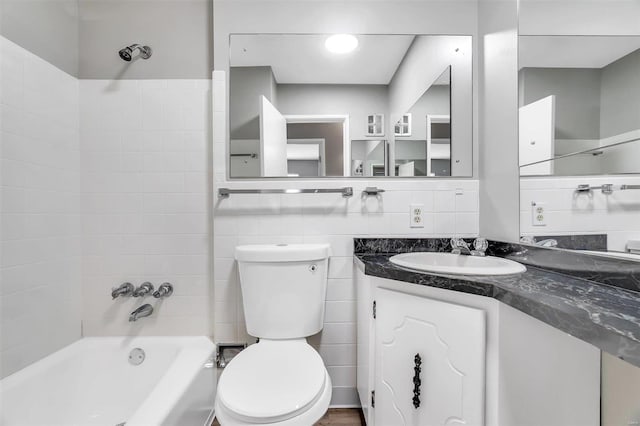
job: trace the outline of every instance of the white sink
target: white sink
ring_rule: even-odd
[[[461,255],[449,253],[429,252],[415,252],[396,255],[390,258],[391,263],[406,268],[419,271],[431,272],[444,274],[467,275],[505,275],[526,272],[526,267],[519,263],[506,259],[490,256],[479,256]]]

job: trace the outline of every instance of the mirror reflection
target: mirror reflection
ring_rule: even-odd
[[[451,104],[450,95],[451,73],[449,66],[403,117],[403,120],[397,122],[395,132],[395,176],[451,176]]]
[[[519,100],[520,164],[521,175],[588,175],[634,173],[640,172],[640,103],[640,36],[520,36]]]
[[[472,64],[470,36],[358,35],[340,37],[318,34],[233,34],[230,41],[229,114],[230,133],[229,146],[230,178],[288,177],[297,178],[337,177],[432,176],[472,176]]]
[[[640,208],[640,87],[640,36],[520,36],[519,104],[520,199],[521,235],[524,242],[640,261],[640,227],[638,223]]]

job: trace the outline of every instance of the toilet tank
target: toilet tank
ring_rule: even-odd
[[[282,244],[278,245],[249,245],[236,247],[235,256],[238,266],[247,331],[252,336],[271,339],[290,339],[307,337],[320,331],[323,327],[330,246],[326,244]]]

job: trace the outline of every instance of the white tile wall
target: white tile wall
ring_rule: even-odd
[[[0,379],[80,338],[81,327],[80,192],[80,154],[78,140],[78,80],[4,38],[0,37],[0,267]]]
[[[357,404],[355,364],[355,292],[352,274],[353,237],[360,236],[435,237],[456,235],[463,236],[476,236],[478,232],[478,181],[468,179],[452,180],[381,180],[369,181],[357,180],[228,182],[225,177],[225,103],[215,101],[225,97],[224,73],[216,71],[214,75],[214,189],[222,186],[234,188],[331,187],[354,186],[355,196],[347,199],[338,194],[234,195],[221,201],[214,194],[214,281],[215,297],[214,316],[216,341],[254,341],[245,331],[241,296],[233,254],[235,245],[269,243],[308,243],[327,242],[331,244],[333,254],[330,264],[324,331],[308,340],[319,350],[331,375],[334,387],[333,406]],[[422,203],[424,207],[425,228],[409,228],[409,203]],[[363,200],[360,195],[365,186],[379,186],[387,191],[380,198],[370,197]]]
[[[210,335],[212,327],[210,313],[212,287],[210,278],[211,194],[210,94],[211,80],[80,80],[80,111],[82,160],[83,269],[82,275],[84,286],[83,321],[84,335]],[[127,280],[137,286],[146,280],[157,286],[166,281],[174,285],[174,294],[167,300],[125,298],[112,301],[109,295],[111,288]],[[151,303],[155,310],[154,314],[135,323],[128,323],[129,313],[142,303]]]
[[[538,178],[521,178],[520,216],[521,220],[521,234],[526,235],[543,235],[600,234],[608,234],[608,246],[610,250],[624,251],[628,239],[640,240],[640,190],[615,191],[607,195],[596,189],[590,193],[576,193],[575,189],[580,184],[588,184],[592,186],[599,186],[603,184],[640,184],[640,176],[636,175],[618,176],[570,177]],[[531,202],[545,203],[547,226],[532,226]]]

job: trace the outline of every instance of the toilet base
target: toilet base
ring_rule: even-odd
[[[327,411],[329,406],[332,394],[332,383],[328,373],[325,371],[326,377],[325,388],[322,394],[315,404],[311,406],[308,410],[301,414],[287,420],[271,423],[248,423],[233,417],[223,405],[216,399],[215,404],[215,417],[222,426],[245,426],[254,425],[277,426],[311,426],[322,418]]]

